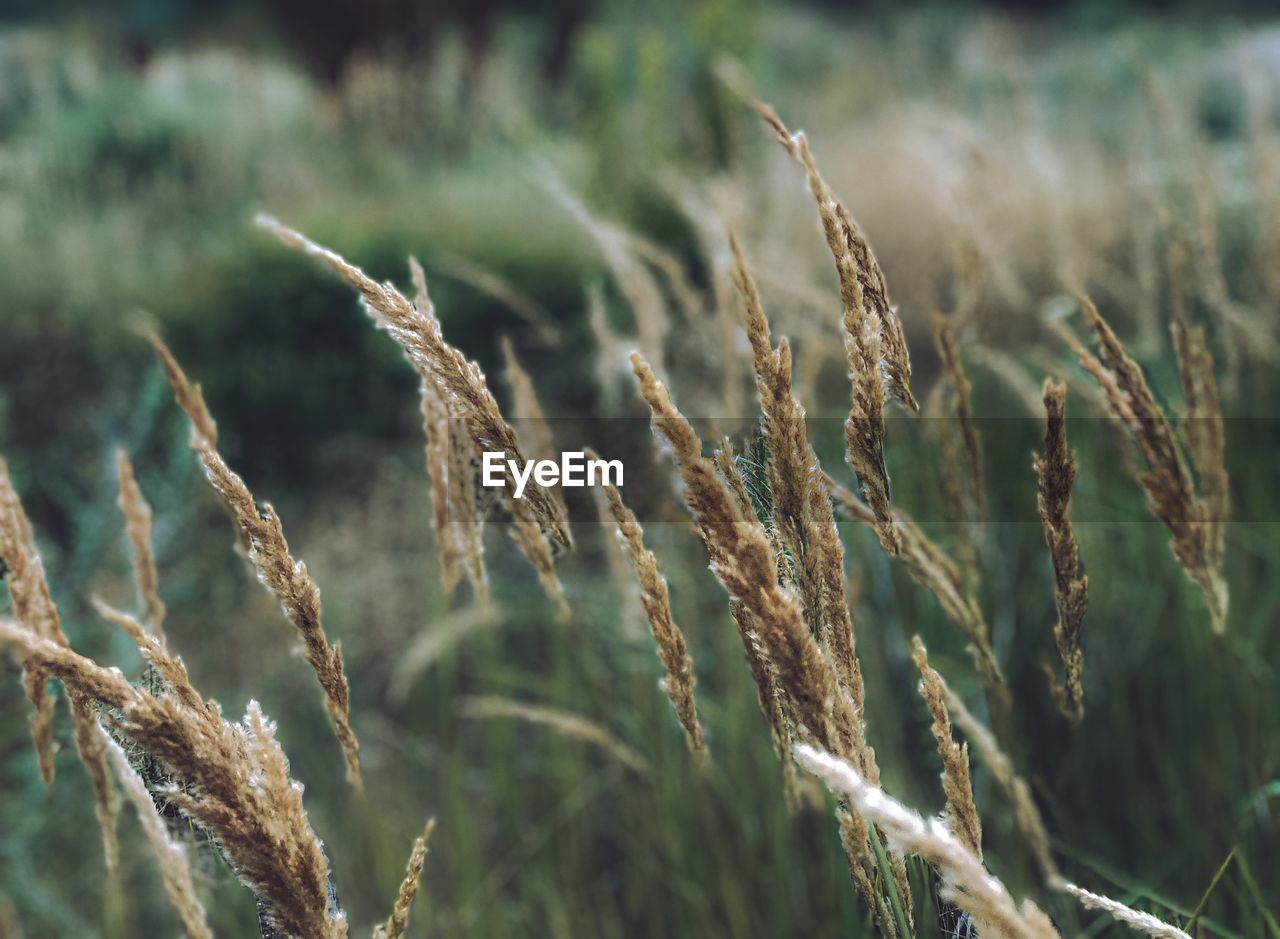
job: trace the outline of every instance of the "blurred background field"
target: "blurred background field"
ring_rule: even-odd
[[[486,617],[440,592],[415,377],[391,341],[373,330],[348,289],[250,224],[262,210],[404,286],[409,253],[422,259],[447,338],[481,362],[505,405],[499,339],[509,335],[553,418],[645,418],[609,340],[629,348],[637,325],[606,248],[620,242],[645,260],[674,321],[664,363],[676,400],[695,418],[754,415],[743,355],[736,408],[713,315],[726,264],[725,222],[741,232],[776,332],[791,336],[806,407],[822,419],[846,414],[835,280],[804,180],[731,88],[749,86],[808,134],[821,167],[870,236],[905,324],[922,402],[940,381],[929,311],[965,312],[962,348],[984,437],[990,520],[976,540],[979,595],[1019,708],[1007,738],[1047,817],[1063,867],[1077,881],[1171,918],[1189,915],[1235,848],[1198,921],[1204,936],[1280,938],[1280,428],[1275,411],[1280,299],[1280,22],[1261,4],[936,5],[550,0],[534,4],[152,3],[17,3],[0,12],[0,448],[29,509],[72,643],[132,675],[137,657],[87,606],[90,593],[129,603],[127,556],[115,503],[114,448],[128,448],[153,507],[169,637],[200,687],[236,715],[253,696],[276,721],[353,924],[381,920],[424,817],[439,817],[410,936],[870,936],[822,798],[792,814],[725,600],[668,490],[630,493],[671,584],[675,614],[689,637],[715,764],[708,780],[696,775],[663,695],[652,645],[606,578],[603,525],[577,524],[578,549],[560,564],[575,616],[560,625],[525,562],[495,529],[487,548],[499,611]],[[1072,416],[1100,416],[1089,382],[1046,324],[1072,320],[1068,284],[1086,283],[1173,411],[1178,400],[1165,259],[1176,231],[1187,237],[1193,316],[1209,325],[1224,395],[1235,516],[1227,536],[1232,608],[1226,637],[1211,636],[1203,606],[1122,467],[1123,440],[1082,421],[1075,515],[1093,592],[1084,640],[1088,717],[1073,731],[1054,709],[1039,663],[1054,661],[1052,573],[1033,503],[1039,384],[1048,373],[1069,379]],[[0,685],[0,890],[29,936],[169,936],[178,930],[130,816],[120,881],[105,880],[87,790],[64,725],[57,783],[45,792],[35,770],[17,664],[4,663]],[[328,633],[343,643],[370,798],[354,800],[288,625],[233,552],[231,532],[186,445],[186,428],[139,329],[158,328],[205,391],[229,462],[275,507],[323,592]],[[962,638],[861,527],[844,526],[871,735],[890,792],[927,812],[940,809],[936,757],[907,649],[918,632],[955,688],[979,700]],[[950,515],[929,423],[895,414],[888,439],[895,498],[956,552],[974,535]],[[465,697],[483,693],[561,708],[598,722],[645,760],[647,773],[543,728],[466,716]],[[1009,808],[981,768],[974,771],[994,869],[1017,894],[1032,883]],[[252,898],[212,859],[204,872],[218,936],[256,936]],[[1046,900],[1064,935],[1119,935],[1119,927]],[[848,482],[837,448],[827,469]],[[666,484],[665,461],[644,474]]]

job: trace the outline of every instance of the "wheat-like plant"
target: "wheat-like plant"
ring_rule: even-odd
[[[247,548],[247,555],[263,585],[275,596],[303,643],[304,657],[314,671],[324,693],[324,705],[332,721],[345,758],[349,779],[357,788],[361,787],[359,744],[349,720],[349,686],[344,672],[340,644],[330,645],[322,623],[319,590],[303,562],[296,560],[290,551],[279,516],[270,504],[259,505],[241,477],[231,470],[206,432],[213,424],[198,388],[193,387],[169,350],[157,335],[150,339],[164,365],[177,401],[191,419],[190,445],[205,469],[206,476],[230,513]]]
[[[1084,714],[1083,687],[1083,657],[1080,647],[1080,637],[1088,603],[1088,582],[1068,512],[1076,472],[1075,457],[1067,442],[1065,415],[1066,387],[1047,379],[1044,386],[1046,421],[1043,456],[1033,456],[1033,464],[1038,480],[1037,504],[1055,575],[1055,601],[1058,619],[1054,629],[1054,638],[1065,669],[1065,683],[1060,685],[1050,671],[1051,689],[1061,711],[1074,724],[1080,724]]]
[[[730,611],[741,635],[746,660],[757,690],[759,707],[769,726],[772,745],[783,769],[784,792],[789,810],[797,810],[801,803],[794,762],[791,758],[793,730],[788,712],[789,705],[785,691],[781,688],[776,670],[760,639],[760,630],[753,625],[752,615],[745,605],[730,597]],[[755,510],[738,465],[732,443],[726,436],[713,454],[713,461],[718,475],[733,497],[736,504],[745,517],[751,517]],[[776,555],[778,551],[777,545],[771,542]]]
[[[663,686],[684,732],[688,748],[701,768],[708,766],[709,752],[702,724],[698,717],[694,693],[696,678],[692,659],[688,651],[684,634],[673,619],[667,584],[658,566],[656,557],[644,544],[643,531],[634,514],[624,503],[616,486],[608,485],[604,489],[610,511],[617,526],[618,539],[625,547],[641,590],[641,598],[665,673]]]
[[[465,576],[481,601],[488,599],[488,579],[483,563],[483,545],[478,528],[482,523],[479,519],[460,519],[456,517],[463,506],[468,514],[474,514],[476,500],[472,488],[474,484],[468,461],[456,472],[451,458],[456,448],[461,449],[463,443],[451,439],[451,424],[447,407],[432,384],[424,379],[420,389],[420,403],[425,441],[425,461],[431,488],[432,522],[444,591],[451,595]],[[454,488],[460,489],[461,498],[454,498]]]
[[[875,765],[868,759],[861,717],[849,695],[841,689],[837,669],[812,633],[797,594],[780,584],[777,555],[763,526],[719,476],[713,463],[702,455],[702,443],[692,426],[674,405],[667,390],[640,353],[631,354],[641,394],[650,407],[654,434],[668,445],[683,483],[682,495],[711,558],[711,567],[731,597],[731,607],[763,701],[774,694],[773,679],[785,698],[792,737],[812,741],[861,765]],[[842,840],[857,890],[887,936],[909,931],[897,883],[889,896],[876,885],[882,876],[905,883],[905,873],[880,870],[867,840],[873,837],[860,815],[841,807],[838,813]]]
[[[15,618],[30,634],[61,648],[70,647],[48,585],[30,521],[13,486],[5,461],[0,457],[0,558]],[[102,832],[104,855],[108,871],[116,867],[118,852],[116,829],[119,811],[118,798],[111,785],[106,753],[98,729],[97,718],[90,698],[72,686],[68,694],[78,755],[93,785],[96,815]],[[42,779],[47,787],[54,783],[56,745],[53,733],[54,701],[48,690],[50,671],[38,657],[30,656],[23,660],[24,688],[33,708],[30,727]]]
[[[824,233],[836,266],[843,309],[844,344],[851,382],[852,406],[845,426],[846,456],[862,484],[867,502],[875,513],[877,532],[886,550],[897,554],[898,547],[890,506],[890,486],[883,455],[885,394],[892,396],[911,411],[919,410],[910,388],[911,366],[902,326],[889,300],[883,273],[863,233],[843,204],[837,199],[818,170],[803,132],[791,133],[772,108],[757,100],[753,105],[785,149],[803,167],[822,222]]]
[[[159,595],[159,578],[152,543],[152,511],[140,488],[127,452],[121,448],[116,453],[119,491],[118,504],[125,519],[126,534],[132,550],[131,563],[136,589],[146,613],[147,624],[152,632],[163,639],[164,635],[163,626],[166,608]]]
[[[374,928],[371,939],[403,939],[408,927],[410,911],[414,900],[418,893],[421,876],[427,853],[428,842],[435,826],[435,819],[431,818],[427,822],[422,833],[415,841],[397,898],[390,915],[385,923]]]
[[[1184,459],[1171,422],[1155,398],[1139,365],[1126,354],[1123,344],[1090,299],[1082,296],[1079,303],[1099,342],[1099,356],[1094,356],[1063,329],[1082,366],[1100,383],[1110,408],[1143,454],[1148,471],[1137,476],[1155,515],[1170,530],[1172,551],[1190,579],[1196,583],[1205,598],[1213,632],[1225,632],[1229,598],[1224,569],[1222,525],[1227,506],[1227,479],[1222,457],[1220,420],[1212,374],[1212,362],[1201,334],[1184,330],[1178,343],[1190,414],[1195,414],[1190,442],[1207,496],[1201,494]]]
[[[531,377],[516,357],[509,338],[504,336],[501,344],[505,365],[505,376],[513,398],[512,414],[523,420],[528,451],[533,459],[554,459],[557,453],[551,427],[546,418]],[[512,514],[516,523],[513,536],[524,552],[534,564],[539,579],[548,595],[555,602],[560,620],[569,620],[570,610],[560,582],[553,569],[550,556],[541,546],[543,540],[533,513],[512,499]],[[565,512],[562,494],[557,490],[551,490],[559,502],[561,513]]]
[[[768,452],[766,471],[774,529],[789,564],[790,577],[804,606],[811,627],[837,671],[843,692],[849,696],[855,716],[855,731],[862,737],[864,694],[854,643],[853,621],[844,594],[844,556],[822,470],[807,436],[804,407],[792,392],[790,346],[784,336],[775,350],[759,293],[737,239],[729,234],[734,261],[734,281],[742,297],[758,395],[763,413],[762,428]],[[859,761],[864,771],[873,772],[874,753],[861,743]]]
[[[252,700],[241,723],[226,722],[217,704],[204,700],[191,685],[184,665],[134,620],[130,635],[164,682],[157,693],[132,686],[118,669],[107,668],[12,620],[0,620],[0,642],[62,681],[72,693],[112,709],[111,726],[121,736],[158,759],[179,782],[162,789],[163,797],[211,834],[243,883],[256,893],[264,923],[293,939],[346,939],[347,920],[332,898],[327,857],[302,808],[301,787],[290,779],[287,760],[275,738],[275,727]]]
[[[606,487],[592,487],[590,492],[597,519],[604,533],[601,542],[604,559],[619,607],[618,611],[619,631],[629,641],[646,640],[647,632],[643,623],[648,621],[632,566],[624,550],[622,538],[614,537],[619,528]]]
[[[954,740],[940,675],[928,663],[927,650],[917,635],[913,638],[912,657],[921,675],[919,690],[933,719],[931,728],[943,766],[942,785],[946,801],[946,816],[949,827],[971,853],[981,860],[982,856],[981,823],[974,801],[971,783],[968,747]]]
[[[448,397],[431,377],[423,375],[420,386],[428,474],[431,482],[433,526],[440,555],[442,578],[446,593],[451,593],[464,576],[480,605],[488,605],[490,598],[488,576],[484,561],[484,518],[473,465],[480,457],[476,442],[468,430],[465,418],[452,416]],[[431,315],[432,307],[422,266],[411,255],[409,265],[415,289],[414,307],[423,315]]]
[[[524,436],[533,459],[554,459],[557,453],[552,428],[541,405],[532,377],[516,355],[514,347],[509,336],[503,336],[500,345],[504,363],[504,376],[512,397],[513,405],[510,411],[513,417],[523,422]]]
[[[784,336],[775,350],[759,293],[737,239],[730,233],[730,246],[734,261],[733,278],[745,306],[747,335],[762,413],[763,442],[767,452],[765,474],[769,492],[771,537],[775,539],[785,576],[802,604],[811,631],[837,675],[838,693],[847,698],[851,712],[853,759],[863,772],[877,779],[879,774],[874,751],[867,743],[865,732],[865,698],[860,667],[855,651],[853,620],[845,597],[844,554],[821,466],[807,436],[804,408],[792,392],[790,345]],[[899,898],[909,905],[910,888],[900,856],[891,858]],[[846,822],[846,838],[866,837]],[[855,846],[861,857],[866,855],[866,844]]]
[[[514,431],[504,418],[480,368],[447,342],[425,289],[425,279],[417,262],[410,258],[410,268],[419,289],[419,303],[411,302],[389,282],[380,284],[338,255],[269,217],[258,216],[257,223],[277,236],[284,244],[316,258],[358,292],[370,317],[404,349],[406,355],[425,382],[432,382],[448,406],[451,417],[461,420],[479,452],[499,452],[522,467],[526,461]],[[514,538],[535,568],[541,581],[563,616],[568,612],[560,585],[554,574],[551,545],[566,549],[573,545],[561,494],[531,481],[522,500],[506,500],[515,519]]]
[[[153,801],[145,782],[130,763],[122,748],[99,728],[104,748],[121,789],[137,813],[148,842],[159,866],[163,888],[171,904],[180,917],[189,939],[213,939],[203,905],[198,896],[191,872],[190,861],[185,846],[171,836]]]
[[[941,676],[935,672],[935,685],[945,703],[951,717],[977,753],[1014,807],[1014,823],[1036,862],[1038,874],[1045,883],[1052,883],[1058,875],[1057,866],[1053,860],[1047,828],[1026,781],[1017,773],[1012,760],[1004,751],[991,731],[977,719]]]

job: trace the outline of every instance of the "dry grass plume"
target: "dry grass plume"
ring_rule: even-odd
[[[1055,601],[1058,619],[1054,629],[1054,638],[1065,669],[1065,682],[1060,685],[1050,671],[1051,689],[1060,710],[1074,724],[1079,725],[1084,715],[1083,686],[1083,659],[1080,647],[1080,637],[1088,604],[1088,581],[1068,513],[1076,472],[1075,457],[1067,442],[1065,418],[1066,387],[1047,379],[1044,386],[1046,421],[1043,456],[1033,456],[1033,464],[1038,480],[1037,504],[1055,575]]]
[[[165,823],[159,814],[144,781],[130,763],[122,748],[99,729],[109,761],[122,790],[137,813],[148,842],[158,864],[165,893],[182,922],[189,939],[214,939],[208,926],[206,913],[196,891],[186,847],[171,836]]]
[[[24,630],[50,644],[69,650],[70,643],[62,628],[60,615],[51,595],[31,525],[9,475],[5,461],[0,458],[0,557],[14,615]],[[98,730],[97,716],[91,699],[74,687],[67,688],[78,756],[92,783],[95,796],[95,811],[102,833],[105,862],[108,870],[114,870],[118,860],[117,827],[119,809],[118,798],[112,787],[106,754]],[[24,689],[34,709],[29,722],[41,777],[47,787],[54,782],[56,745],[53,734],[54,700],[47,687],[51,671],[36,655],[23,659]]]
[[[291,554],[279,516],[269,504],[259,505],[241,477],[232,471],[216,448],[214,440],[204,435],[206,429],[213,426],[198,389],[193,388],[181,368],[158,336],[150,338],[164,364],[177,401],[192,421],[190,444],[204,468],[208,480],[229,511],[247,548],[247,555],[263,585],[279,600],[283,611],[302,641],[305,660],[313,669],[324,693],[324,702],[344,754],[349,780],[359,788],[361,784],[358,742],[349,722],[349,690],[339,645],[329,643],[322,624],[319,589],[307,571],[306,565]]]
[[[928,663],[927,650],[917,635],[913,638],[912,657],[921,675],[919,690],[933,719],[931,728],[943,766],[941,779],[946,802],[946,817],[951,830],[971,853],[982,859],[981,823],[974,801],[970,777],[970,765],[967,745],[958,743],[954,740],[940,675]]]
[[[159,595],[159,578],[152,543],[152,511],[140,488],[127,452],[121,449],[116,453],[119,491],[118,504],[125,519],[125,531],[132,550],[131,560],[136,589],[146,614],[146,620],[150,630],[160,638],[164,638],[163,625],[166,609]]]
[[[409,921],[409,915],[414,900],[418,894],[422,871],[426,859],[428,843],[435,826],[435,819],[431,818],[427,822],[422,833],[415,841],[398,895],[390,915],[385,923],[374,928],[371,939],[401,939],[405,936]]]
[[[694,693],[696,680],[692,658],[689,654],[684,635],[672,617],[667,583],[658,566],[656,557],[644,544],[643,531],[634,514],[623,502],[616,487],[608,485],[604,489],[620,540],[625,546],[641,591],[641,598],[665,673],[663,687],[683,729],[688,747],[700,767],[707,767],[709,755],[705,734],[697,713]]]
[[[105,667],[13,621],[0,620],[0,641],[62,681],[69,691],[110,708],[112,730],[160,761],[177,781],[161,794],[196,823],[213,834],[239,879],[257,895],[265,922],[288,936],[347,939],[347,920],[331,899],[328,861],[303,809],[301,787],[290,778],[287,760],[275,738],[275,727],[252,700],[241,723],[226,722],[217,704],[203,699],[191,685],[182,662],[168,653],[163,644],[135,623],[130,635],[165,682],[157,694],[131,685],[118,669]]]
[[[719,476],[713,463],[702,455],[701,440],[642,356],[633,352],[632,363],[642,396],[650,407],[654,432],[669,448],[684,484],[682,495],[710,555],[712,569],[730,596],[731,607],[763,701],[774,696],[773,678],[782,694],[792,738],[813,742],[862,766],[869,762],[861,722],[849,695],[842,690],[836,669],[812,633],[798,596],[780,582],[777,555],[763,526]],[[837,815],[855,887],[887,936],[899,935],[868,840],[872,836],[860,815],[841,807]]]
[[[1172,423],[1154,397],[1140,366],[1126,354],[1123,344],[1089,299],[1080,297],[1081,308],[1099,340],[1099,353],[1096,357],[1072,339],[1071,344],[1082,365],[1100,384],[1111,410],[1141,451],[1148,470],[1138,476],[1154,514],[1170,530],[1172,551],[1190,579],[1196,583],[1205,598],[1213,631],[1219,634],[1225,631],[1229,599],[1223,564],[1223,526],[1227,503],[1227,478],[1220,443],[1220,420],[1212,374],[1212,362],[1201,334],[1183,330],[1178,344],[1184,385],[1188,385],[1188,413],[1195,415],[1189,449],[1204,464],[1196,467],[1206,494],[1202,495],[1182,454]]]

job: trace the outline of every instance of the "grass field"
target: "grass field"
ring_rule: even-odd
[[[1108,936],[1146,930],[1150,935],[1280,939],[1280,388],[1280,22],[1085,6],[1038,19],[959,5],[879,14],[723,1],[692,6],[603,4],[584,22],[555,81],[538,66],[539,21],[506,16],[481,57],[450,32],[422,59],[365,58],[325,85],[272,45],[197,33],[134,67],[76,22],[0,31],[0,453],[13,487],[0,486],[0,936],[295,935],[522,936]],[[541,489],[518,503],[476,491],[474,460],[486,449],[529,457],[587,446],[627,466],[620,491]],[[107,865],[97,818],[137,773],[164,814],[148,836],[128,798],[118,805],[119,862]],[[155,853],[174,838],[189,884],[162,882]],[[417,900],[404,866],[431,817]],[[128,454],[139,492],[120,494],[118,452]],[[1126,905],[1106,912],[1081,889]]]

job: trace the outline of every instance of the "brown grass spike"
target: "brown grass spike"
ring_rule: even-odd
[[[633,512],[624,504],[616,487],[611,485],[604,487],[610,510],[617,524],[619,538],[625,545],[641,590],[641,598],[666,676],[662,685],[684,730],[687,746],[701,769],[708,765],[709,753],[705,736],[696,708],[694,693],[696,683],[693,662],[688,652],[684,634],[673,620],[666,580],[661,574],[655,555],[645,547],[642,529]]]
[[[951,830],[978,859],[982,859],[981,822],[974,801],[970,778],[970,766],[967,745],[955,743],[940,676],[928,663],[927,651],[917,635],[913,638],[912,657],[921,675],[919,690],[933,718],[932,730],[943,765],[942,781],[946,802],[946,817]]]
[[[248,548],[248,556],[264,586],[278,599],[285,614],[302,639],[305,659],[312,668],[324,692],[325,708],[332,720],[346,760],[348,777],[354,786],[361,787],[359,745],[349,720],[349,690],[339,644],[330,645],[321,622],[320,592],[303,562],[296,560],[290,552],[279,517],[270,505],[259,506],[243,480],[229,468],[211,440],[203,435],[207,413],[197,391],[194,395],[186,376],[158,336],[150,340],[160,354],[179,405],[185,409],[194,401],[199,401],[199,409],[187,412],[192,424],[190,445],[205,469],[206,475],[232,516]]]
[[[1076,726],[1084,716],[1083,685],[1083,659],[1080,647],[1080,637],[1088,603],[1088,584],[1068,512],[1076,472],[1075,458],[1067,443],[1065,416],[1066,387],[1046,379],[1044,387],[1046,422],[1043,456],[1033,456],[1033,463],[1038,479],[1037,504],[1055,575],[1055,601],[1058,619],[1054,629],[1054,638],[1065,669],[1065,683],[1061,686],[1050,672],[1051,689],[1060,710]]]
[[[10,478],[5,460],[0,459],[0,561],[5,569],[4,579],[8,589],[14,614],[23,627],[36,636],[61,647],[70,647],[45,577],[42,560],[36,546],[32,527]],[[118,799],[111,785],[106,758],[98,733],[97,718],[91,701],[73,688],[68,695],[78,755],[92,783],[95,795],[95,812],[102,831],[104,854],[108,870],[115,870],[118,853],[117,837]],[[30,726],[42,779],[47,787],[53,783],[56,746],[53,735],[54,701],[48,690],[49,672],[37,658],[23,661],[25,691],[34,708]]]
[[[404,939],[408,925],[411,907],[417,894],[426,857],[428,843],[435,826],[435,819],[431,817],[426,824],[422,833],[415,841],[397,899],[388,920],[374,929],[371,939]]]
[[[166,609],[159,595],[159,578],[152,543],[152,511],[140,488],[127,452],[121,448],[116,454],[119,486],[118,504],[125,519],[125,529],[132,551],[132,567],[136,588],[144,607],[149,628],[160,638],[164,637],[163,625]]]

